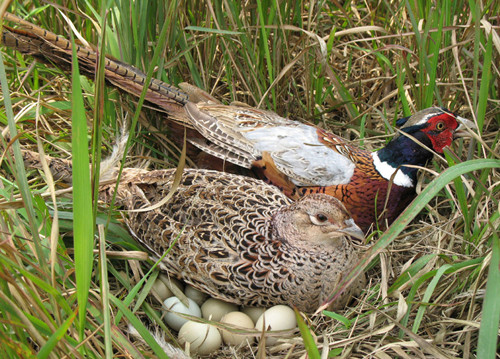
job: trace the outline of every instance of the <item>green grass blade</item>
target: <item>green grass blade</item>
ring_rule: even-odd
[[[469,3],[471,11],[471,16],[473,20],[474,24],[474,39],[473,43],[474,45],[473,49],[474,53],[473,60],[473,74],[472,95],[473,107],[476,108],[477,107],[479,91],[477,90],[478,86],[478,78],[480,57],[481,37],[481,26],[480,22],[481,12],[481,5],[479,1],[475,2],[471,0],[469,0]]]
[[[440,105],[442,105],[438,89],[436,85],[436,79],[438,75],[438,66],[439,52],[442,47],[442,33],[445,17],[441,14],[445,13],[445,9],[447,5],[446,2],[443,2],[440,11],[432,11],[430,15],[433,19],[432,23],[438,22],[438,31],[430,34],[429,53],[432,57],[429,59],[425,57],[425,61],[429,78],[424,97],[423,107],[429,107],[433,105],[434,97],[436,97]]]
[[[98,225],[99,238],[100,275],[101,287],[102,306],[103,316],[104,336],[105,350],[106,358],[109,359],[113,358],[112,342],[111,327],[111,316],[110,311],[109,300],[110,290],[108,280],[108,272],[106,250],[105,230],[103,225]]]
[[[477,111],[477,121],[479,132],[482,133],[483,129],[486,110],[487,106],[487,102],[489,98],[488,93],[489,93],[491,76],[492,54],[492,35],[490,32],[486,46],[486,51],[484,54],[484,59],[482,76],[479,93],[479,97]]]
[[[72,138],[73,160],[73,201],[74,227],[75,271],[77,287],[77,298],[79,306],[79,331],[80,337],[83,341],[86,318],[86,309],[91,280],[91,275],[93,267],[93,252],[94,222],[92,212],[92,195],[90,177],[88,144],[87,135],[88,131],[82,92],[80,82],[80,77],[78,65],[78,60],[76,54],[73,37],[72,36],[73,46],[72,83]]]
[[[19,187],[20,192],[25,205],[26,212],[34,242],[36,254],[40,265],[43,271],[49,275],[47,260],[42,250],[41,240],[38,232],[33,204],[33,198],[27,182],[27,177],[18,139],[12,143],[11,147],[14,153],[14,161],[16,181]],[[0,83],[3,96],[3,101],[5,105],[5,110],[8,121],[8,126],[11,138],[13,139],[17,138],[18,134],[16,125],[13,114],[8,82],[5,70],[3,55],[0,50]],[[3,142],[3,147],[6,148],[8,147]],[[2,143],[4,140],[2,135],[2,137]]]
[[[428,303],[434,290],[447,269],[451,267],[451,265],[445,264],[435,272],[434,278],[431,281],[426,290],[422,300],[423,303]],[[417,333],[419,327],[424,315],[425,311],[427,307],[424,305],[420,305],[417,314],[415,318],[413,327],[412,332]]]
[[[92,153],[92,189],[93,197],[92,201],[94,205],[92,206],[93,210],[92,216],[93,222],[93,226],[95,229],[98,207],[97,205],[99,193],[98,189],[99,185],[101,158],[101,152],[103,133],[103,124],[106,114],[106,109],[104,97],[105,89],[105,76],[104,72],[105,66],[105,56],[99,56],[96,66],[97,72],[95,76],[95,93],[93,110],[92,143],[91,149]],[[103,30],[100,35],[100,45],[99,54],[105,54],[106,25],[105,8],[101,8],[100,26]]]
[[[148,330],[144,326],[140,320],[130,311],[124,303],[114,296],[110,295],[110,299],[113,304],[118,308],[120,312],[124,314],[127,319],[134,327],[139,333],[143,339],[151,348],[158,358],[162,359],[168,359],[168,356],[156,341]]]
[[[39,359],[43,359],[48,358],[51,354],[58,341],[63,337],[73,322],[76,317],[77,312],[75,312],[63,322],[63,323],[50,337],[47,341],[45,345],[39,350],[37,357]]]
[[[191,30],[199,32],[203,32],[216,34],[225,35],[242,35],[243,33],[244,32],[227,30],[220,29],[216,29],[198,26],[188,26],[184,28],[186,29],[184,30]]]
[[[407,325],[410,317],[412,305],[419,289],[427,280],[436,276],[438,270],[434,270],[424,273],[415,281],[406,297],[406,301],[408,305],[407,311],[404,317],[402,318],[400,323],[405,326]],[[485,258],[477,258],[471,260],[460,262],[449,266],[442,271],[439,275],[440,276],[443,274],[449,274],[467,268],[475,268],[481,265],[484,259]],[[403,338],[405,331],[400,329],[399,337]],[[435,287],[432,283],[429,287]]]
[[[257,0],[257,7],[260,21],[259,25],[261,30],[262,41],[266,63],[267,70],[268,74],[269,84],[273,83],[274,79],[273,66],[269,46],[267,46],[268,42],[269,31],[266,28],[267,23],[265,22],[268,18],[264,14],[262,0]],[[275,109],[276,107],[275,88],[274,87],[271,91],[273,99],[273,105]],[[272,14],[273,12],[271,9],[270,13]]]
[[[491,220],[490,225],[493,232],[492,253],[490,263],[486,288],[486,292],[483,305],[483,310],[479,334],[477,356],[479,358],[495,358],[498,348],[498,335],[500,323],[500,301],[498,297],[500,290],[500,247],[499,228],[495,228]]]
[[[349,319],[335,312],[325,310],[321,313],[323,314],[342,323],[346,329],[349,329],[351,327],[352,323]]]
[[[406,270],[400,275],[388,289],[388,293],[392,293],[395,290],[399,288],[413,278],[414,278],[417,273],[431,260],[437,255],[435,254],[428,254],[430,255],[425,255],[418,259]]]
[[[309,359],[320,359],[321,356],[309,328],[304,321],[298,310],[294,309],[297,322],[300,332],[301,333],[308,356]]]

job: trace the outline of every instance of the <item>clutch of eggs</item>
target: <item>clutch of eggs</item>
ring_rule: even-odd
[[[169,327],[179,332],[179,342],[183,345],[189,344],[189,351],[201,355],[209,354],[220,348],[221,344],[237,346],[246,343],[251,344],[262,331],[294,329],[297,325],[294,312],[290,307],[283,305],[278,305],[268,309],[248,307],[238,311],[238,306],[213,298],[205,299],[207,295],[187,285],[184,291],[188,301],[188,306],[184,305],[179,298],[173,296],[166,299],[163,304],[164,320]],[[210,324],[188,319],[175,313],[181,313],[190,316],[221,323],[220,329]],[[160,283],[153,285],[153,289],[161,297],[160,293],[164,295],[161,280],[157,279]],[[277,343],[278,337],[266,337],[266,347]]]

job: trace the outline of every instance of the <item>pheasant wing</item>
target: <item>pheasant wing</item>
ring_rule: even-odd
[[[240,166],[249,168],[266,153],[270,155],[278,171],[284,174],[297,186],[328,186],[348,183],[354,171],[355,163],[346,155],[351,147],[342,139],[330,134],[326,142],[320,134],[324,132],[313,126],[290,120],[279,116],[272,112],[248,107],[229,106],[207,103],[187,103],[185,108],[192,125],[203,135],[204,140],[197,139],[190,141],[196,146],[206,152]],[[334,144],[331,139],[337,140]]]

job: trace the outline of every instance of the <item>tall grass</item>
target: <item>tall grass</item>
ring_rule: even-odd
[[[271,110],[293,119],[314,122],[371,149],[382,147],[397,118],[433,104],[445,106],[477,122],[479,134],[472,142],[460,141],[442,157],[437,157],[420,178],[421,195],[394,225],[383,233],[375,232],[370,239],[372,248],[359,268],[367,267],[371,283],[358,302],[343,311],[321,314],[299,322],[304,344],[285,344],[282,351],[268,350],[268,357],[282,357],[288,349],[297,358],[307,351],[312,358],[323,352],[346,357],[398,356],[494,358],[498,347],[500,274],[498,143],[500,116],[498,87],[500,48],[497,2],[425,2],[421,1],[345,3],[260,0],[256,2],[208,1],[89,1],[77,3],[59,0],[52,6],[37,0],[13,3],[8,10],[69,39],[68,19],[83,38],[111,55],[169,83],[192,82],[226,103],[237,101]],[[143,324],[158,326],[168,333],[160,318],[158,303],[146,296],[151,286],[148,264],[111,209],[99,208],[95,195],[100,157],[110,149],[125,121],[132,129],[126,162],[134,167],[175,165],[176,150],[165,141],[169,128],[160,115],[149,109],[138,111],[136,101],[102,85],[102,77],[95,82],[57,70],[3,48],[0,60],[2,139],[0,277],[0,341],[7,357],[122,357],[165,356]],[[20,148],[38,148],[57,156],[73,156],[76,178],[86,184],[74,185],[71,197],[57,196],[50,176],[23,168]],[[258,348],[240,348],[236,352],[222,348],[217,355],[247,357]],[[126,323],[132,323],[147,344],[129,339]],[[94,165],[92,175],[87,164],[89,157]]]

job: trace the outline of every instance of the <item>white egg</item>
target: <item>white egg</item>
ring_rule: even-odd
[[[164,283],[163,281],[158,278],[157,277],[151,288],[151,290],[155,292],[162,301],[163,301],[168,298],[173,296],[173,293],[167,287]]]
[[[185,296],[192,299],[199,305],[202,305],[208,296],[208,295],[200,291],[189,285],[186,285],[184,292]]]
[[[260,307],[245,307],[241,309],[241,313],[242,312],[246,314],[251,318],[254,323],[256,323],[259,317],[265,312],[266,308]]]
[[[237,311],[238,307],[234,304],[228,303],[214,298],[210,298],[204,302],[201,308],[202,314],[203,314],[203,318],[214,321],[219,321],[226,314],[230,312]]]
[[[249,343],[253,343],[254,337],[249,335],[236,333],[239,330],[244,331],[248,331],[247,329],[254,329],[254,324],[251,318],[247,314],[240,312],[236,311],[228,313],[221,318],[221,323],[229,324],[238,328],[232,329],[221,329],[222,338],[224,343],[232,345],[239,345],[244,342],[248,340]]]
[[[180,328],[178,338],[180,344],[183,345],[188,341],[190,344],[190,351],[197,354],[202,355],[210,354],[219,348],[222,343],[222,338],[217,328],[208,324],[188,321]]]
[[[171,297],[166,299],[163,304],[165,313],[164,320],[168,326],[175,330],[180,330],[181,326],[189,320],[173,312],[191,315],[197,317],[201,317],[201,312],[200,308],[192,299],[188,298],[189,306],[190,307],[186,307],[177,297]]]
[[[297,325],[295,313],[290,307],[283,305],[277,305],[270,308],[263,313],[256,323],[255,328],[260,331],[264,330],[268,331],[273,330],[273,331],[280,330],[286,330],[295,328]],[[276,344],[279,337],[275,336],[272,337],[266,336],[266,346],[270,346]]]

